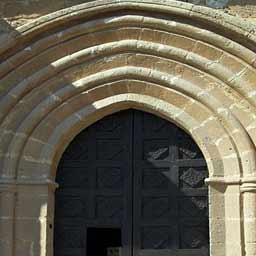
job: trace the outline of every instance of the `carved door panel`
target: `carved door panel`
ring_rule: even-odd
[[[121,112],[105,117],[80,133],[67,148],[60,162],[56,180],[61,187],[56,191],[55,215],[54,256],[92,256],[88,251],[88,230],[92,228],[116,228],[121,230],[122,256],[158,255],[181,256],[208,256],[208,206],[207,189],[204,185],[204,179],[207,175],[206,163],[199,149],[189,136],[175,125],[165,120],[150,114],[134,110]]]
[[[68,147],[64,153],[59,166],[56,179],[60,186],[56,192],[55,233],[55,237],[54,246],[55,256],[86,256],[87,246],[87,236],[89,228],[121,228],[122,236],[123,256],[131,256],[132,222],[132,194],[131,190],[132,186],[132,145],[131,141],[132,135],[132,113],[128,111],[109,116],[97,122],[79,134]]]
[[[173,124],[156,116],[142,112],[135,112],[134,121],[135,125],[134,136],[134,148],[133,152],[134,162],[134,185],[133,242],[133,255],[136,256],[142,255],[153,256],[165,255],[172,256],[205,256],[209,255],[208,248],[209,241],[208,228],[208,196],[207,189],[204,184],[204,180],[207,176],[207,170],[205,161],[198,147],[186,133]]]

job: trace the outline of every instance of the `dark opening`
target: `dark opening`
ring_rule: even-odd
[[[121,229],[115,228],[88,228],[87,231],[87,256],[106,256],[117,255],[118,249],[122,246]]]

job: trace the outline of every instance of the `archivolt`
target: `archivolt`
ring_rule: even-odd
[[[172,119],[194,136],[195,131],[200,129],[205,132],[197,140],[208,159],[214,159],[220,161],[238,162],[233,172],[238,176],[255,176],[255,143],[256,139],[255,104],[256,92],[254,82],[256,75],[254,66],[255,55],[251,50],[254,46],[253,36],[247,28],[240,27],[224,15],[220,15],[219,19],[206,15],[205,10],[176,2],[157,4],[152,1],[143,1],[139,4],[132,1],[110,1],[103,4],[99,1],[71,9],[59,12],[18,29],[20,35],[11,40],[8,47],[3,46],[1,55],[5,60],[0,66],[1,84],[1,98],[0,102],[1,112],[1,163],[2,175],[7,178],[15,178],[19,172],[23,173],[20,164],[41,163],[45,161],[50,164],[50,159],[40,159],[41,153],[34,150],[30,143],[49,144],[45,139],[38,138],[33,134],[38,134],[38,127],[51,125],[47,121],[53,114],[61,124],[63,120],[54,115],[57,109],[66,109],[67,103],[85,95],[92,95],[87,91],[98,90],[102,101],[107,97],[105,87],[110,84],[119,84],[114,86],[115,90],[109,97],[114,99],[115,95],[127,94],[146,95],[173,105],[182,112],[190,111],[189,116],[197,121],[197,125],[183,125],[182,119]],[[93,106],[93,100],[89,103],[79,100],[79,106],[74,113],[88,105]],[[173,103],[168,99],[170,91],[179,95],[180,102],[171,96]],[[215,175],[233,175],[228,171],[224,170]],[[215,148],[213,155],[209,154],[209,143]],[[228,27],[230,39],[222,35]],[[157,101],[148,108],[156,109]],[[238,42],[232,40],[231,35],[236,35]],[[97,13],[101,13],[102,18],[96,18]],[[189,111],[196,106],[197,110]],[[219,33],[215,33],[217,25]]]
[[[256,88],[255,53],[256,41],[250,27],[243,27],[242,23],[217,12],[175,1],[161,2],[146,0],[138,2],[131,0],[105,0],[85,4],[57,12],[21,27],[0,46],[0,57],[3,61],[0,65],[0,157],[1,183],[13,184],[20,182],[54,180],[56,168],[59,158],[67,145],[78,132],[105,115],[127,108],[137,108],[157,114],[175,123],[187,131],[195,140],[202,150],[207,161],[210,173],[210,180],[230,184],[242,184],[241,191],[256,191],[255,154],[256,132]],[[254,236],[251,222],[244,223],[245,255],[255,255],[256,248],[250,239]],[[244,218],[252,216],[252,194],[248,194],[249,200],[244,200]],[[243,254],[232,245],[223,255]],[[226,222],[226,235],[233,227],[233,222]],[[236,209],[237,217],[241,212],[239,200]],[[235,235],[240,247],[240,232]],[[234,210],[225,206],[227,215]],[[237,224],[240,228],[240,219]]]

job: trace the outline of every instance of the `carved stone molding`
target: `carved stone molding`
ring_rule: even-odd
[[[183,129],[192,137],[203,153],[211,177],[205,181],[213,187],[219,183],[225,190],[225,197],[222,191],[211,194],[210,217],[211,256],[256,256],[255,234],[256,222],[250,220],[255,217],[256,187],[255,171],[256,161],[255,153],[256,145],[256,92],[255,88],[256,72],[256,38],[253,28],[239,20],[209,9],[175,1],[135,0],[99,0],[57,12],[18,28],[12,36],[0,45],[0,142],[0,169],[1,177],[15,177],[11,179],[0,179],[0,191],[8,191],[2,198],[2,204],[8,206],[8,216],[16,220],[11,223],[4,219],[6,227],[0,230],[0,237],[4,237],[0,255],[14,256],[27,255],[52,256],[51,249],[52,231],[47,229],[47,222],[41,223],[41,229],[35,216],[39,213],[43,220],[54,212],[54,193],[49,190],[58,186],[54,181],[60,158],[65,149],[77,134],[87,127],[106,116],[125,109],[133,108],[155,114],[174,123]],[[26,192],[43,191],[41,202],[40,196],[20,195],[24,188]],[[189,169],[182,177],[186,182],[194,171]],[[150,157],[155,159],[166,152],[161,150]],[[13,236],[7,237],[3,229],[13,230]],[[192,181],[192,186],[197,186],[205,177]],[[21,226],[21,222],[32,229],[25,232]],[[39,206],[36,214],[31,204]],[[186,149],[181,153],[193,156]],[[7,216],[4,206],[2,216]],[[24,218],[31,218],[29,225]],[[27,242],[18,244],[19,239]],[[52,177],[51,181],[44,177]],[[44,231],[43,239],[40,231]],[[241,192],[245,192],[242,199]]]
[[[20,186],[26,186],[24,187],[31,186],[50,186],[48,187],[54,190],[57,188],[58,188],[58,184],[53,181],[48,179],[44,180],[31,180],[33,179],[27,180],[23,180],[5,179],[0,179],[0,192],[14,192],[14,194],[17,190],[17,187]]]
[[[213,177],[205,179],[205,183],[209,185],[219,184],[222,185],[226,186],[233,185],[240,185],[240,189],[241,193],[246,192],[256,192],[256,177],[239,178],[237,177]]]

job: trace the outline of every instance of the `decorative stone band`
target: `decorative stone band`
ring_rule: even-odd
[[[220,184],[227,185],[240,185],[241,189],[241,192],[256,192],[256,177],[248,177],[244,178],[236,177],[211,177],[205,179],[205,183],[208,185]],[[48,179],[44,180],[24,180],[4,179],[0,179],[0,192],[9,191],[15,192],[17,188],[17,186],[44,186],[44,185],[48,186],[54,190],[60,186],[55,182],[53,181]]]
[[[240,185],[240,190],[242,193],[245,192],[256,192],[256,177],[248,177],[244,178],[236,177],[211,177],[205,179],[205,183],[209,185],[220,184],[228,186],[229,185]]]
[[[241,192],[256,192],[256,177],[247,177],[249,178],[244,178],[242,179]]]
[[[49,186],[52,190],[56,190],[54,189],[58,188],[58,184],[53,181],[48,179],[42,180],[23,180],[5,179],[0,179],[0,192],[16,192],[18,186]]]

